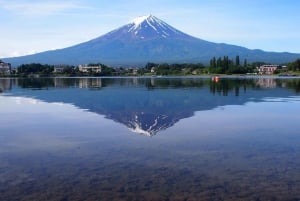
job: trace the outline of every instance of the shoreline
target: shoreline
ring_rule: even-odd
[[[0,77],[0,79],[15,79],[13,78],[21,79],[25,79],[29,78],[33,79],[44,78],[157,78],[155,79],[164,78],[206,78],[208,79],[216,77],[221,78],[286,78],[300,78],[300,75],[296,74],[290,75],[249,75],[239,74],[235,75],[217,74],[212,74],[208,75],[207,74],[203,75],[139,75],[109,76],[29,76],[25,77],[15,76],[6,76]]]

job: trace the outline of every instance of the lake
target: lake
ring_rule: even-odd
[[[105,78],[64,78],[0,79],[0,201],[18,201],[47,200],[51,201],[116,200],[163,200],[167,201],[222,200],[300,200],[300,79],[294,78],[251,77],[237,77],[216,79],[195,77]]]

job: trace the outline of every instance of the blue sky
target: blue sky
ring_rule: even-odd
[[[0,0],[0,17],[1,21],[0,44],[0,58],[28,54],[71,46],[100,36],[127,23],[136,17],[151,14],[161,19],[176,28],[190,35],[206,40],[219,43],[225,43],[243,46],[252,49],[262,49],[267,51],[290,52],[300,53],[300,28],[299,24],[300,18],[300,1],[296,0],[194,0],[121,0],[42,0]]]

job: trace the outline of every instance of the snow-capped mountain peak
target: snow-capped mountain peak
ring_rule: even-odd
[[[131,21],[131,23],[134,23],[136,27],[137,26],[138,26],[143,22],[149,18],[153,17],[151,16],[153,15],[146,15],[144,16],[140,16]]]
[[[158,37],[163,38],[168,38],[174,36],[179,36],[186,35],[181,32],[177,30],[161,20],[156,17],[152,15],[144,15],[146,16],[141,16],[136,18],[130,22],[127,26],[128,26],[128,33],[130,33],[141,39],[148,38]]]

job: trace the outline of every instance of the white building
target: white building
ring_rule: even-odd
[[[259,67],[258,68],[257,66],[258,74],[264,74],[269,75],[273,74],[275,70],[280,66],[278,65],[263,65]]]
[[[11,72],[11,65],[8,63],[6,63],[1,60],[0,61],[0,74],[10,74]]]
[[[55,65],[54,67],[54,71],[52,72],[57,73],[63,73],[64,71],[68,66],[66,65]]]
[[[86,73],[89,72],[101,73],[102,69],[100,65],[96,66],[80,65],[79,66],[79,71],[82,72]]]
[[[153,73],[155,73],[156,69],[156,67],[152,67],[150,72]]]

